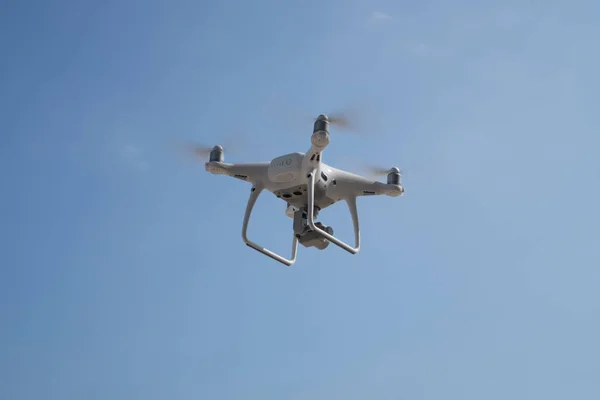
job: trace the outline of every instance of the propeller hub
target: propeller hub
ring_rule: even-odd
[[[218,162],[223,163],[224,161],[224,154],[223,147],[220,145],[216,145],[218,146],[214,146],[210,153],[209,158],[209,162]]]
[[[393,166],[387,176],[387,183],[391,185],[395,185],[400,186],[401,184],[401,176],[399,168]]]
[[[329,130],[329,121],[328,117],[324,114],[320,114],[317,118],[314,123],[313,130],[313,138],[315,135],[320,136],[318,135],[324,136],[328,136]]]

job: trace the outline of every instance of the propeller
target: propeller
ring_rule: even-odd
[[[193,144],[189,143],[188,146],[189,150],[199,157],[203,157],[204,158],[209,156],[211,152],[216,146],[206,146],[198,144]],[[219,146],[225,150],[222,145],[216,145]]]
[[[245,135],[241,134],[236,130],[223,136],[219,135],[220,136],[214,144],[209,145],[204,142],[191,141],[187,140],[175,140],[174,147],[178,149],[179,153],[183,153],[197,161],[199,159],[202,161],[208,161],[209,155],[215,147],[220,147],[226,154],[236,154],[240,153],[240,149],[247,147],[244,145]]]
[[[366,114],[370,114],[365,106],[353,105],[340,110],[322,114],[327,116],[329,123],[332,127],[339,128],[339,132],[363,135],[362,131],[369,130],[369,136],[372,136],[377,129],[374,125],[371,116]],[[312,117],[313,124],[319,117]]]
[[[394,172],[402,174],[402,172],[399,168],[395,167],[389,168],[384,168],[370,165],[365,167],[365,172],[370,175],[373,176],[380,177],[385,176],[390,173]]]
[[[209,145],[192,141],[183,142],[179,141],[175,147],[185,154],[190,155],[195,159],[201,159],[206,160],[217,143],[222,147],[225,154],[236,154],[240,153],[240,148],[246,149],[245,143],[246,135],[241,132],[245,129],[236,129],[218,140],[216,140],[214,145]],[[352,133],[358,133],[360,127],[356,120],[363,119],[356,117],[365,113],[363,108],[354,106],[349,108],[326,115],[330,125],[341,128],[341,131],[349,131]],[[301,131],[306,135],[310,134],[311,125],[303,127]],[[286,112],[277,112],[275,119],[285,117]],[[313,123],[319,118],[314,116],[312,119]],[[298,126],[299,119],[293,124]],[[287,121],[286,126],[292,121]],[[372,130],[369,135],[373,135]]]
[[[329,114],[325,114],[330,124],[341,128],[350,128],[352,125],[350,121],[350,119],[346,113],[344,113],[340,112],[340,113]],[[317,117],[318,118],[314,118],[314,122],[315,121],[319,118]]]
[[[395,167],[384,167],[380,165],[366,163],[353,157],[345,156],[339,160],[342,167],[346,167],[350,170],[373,179],[378,179],[386,176],[390,173],[393,172],[402,174],[403,173],[399,168]]]
[[[223,147],[225,146],[219,145],[208,146],[202,143],[198,143],[193,141],[174,141],[171,147],[175,154],[177,158],[183,157],[183,160],[188,163],[196,163],[199,161],[204,162],[208,162],[211,151],[217,146]],[[227,151],[230,149],[227,147],[223,150]]]

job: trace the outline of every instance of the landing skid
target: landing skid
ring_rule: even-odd
[[[258,198],[264,189],[264,187],[259,185],[252,187],[251,192],[246,209],[242,229],[242,239],[246,245],[281,263],[288,266],[292,266],[296,261],[297,249],[299,243],[306,247],[316,247],[322,250],[328,246],[329,242],[333,243],[352,254],[358,253],[360,246],[360,234],[359,221],[356,202],[356,197],[352,196],[345,199],[352,217],[355,236],[355,246],[353,247],[345,243],[333,236],[333,229],[315,221],[318,211],[315,207],[314,201],[315,187],[315,170],[308,175],[308,204],[305,209],[299,210],[294,213],[294,231],[293,236],[291,258],[288,259],[249,240],[247,236],[247,231],[251,214]]]

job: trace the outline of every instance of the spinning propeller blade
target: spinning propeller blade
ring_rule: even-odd
[[[387,176],[391,172],[398,172],[403,175],[403,171],[396,167],[384,167],[376,165],[370,164],[366,164],[362,161],[354,158],[345,156],[341,161],[342,166],[348,166],[349,170],[366,176],[373,179],[378,179]]]
[[[209,160],[210,153],[217,146],[207,146],[203,144],[199,144],[191,141],[177,141],[174,145],[174,150],[178,153],[178,157],[184,157],[189,162],[197,163],[198,161],[205,162]]]
[[[328,118],[330,124],[341,128],[349,128],[352,126],[350,120],[350,118],[344,113],[336,113],[332,114],[326,114]],[[314,121],[318,120],[314,117]]]
[[[346,107],[341,110],[333,111],[330,113],[323,113],[327,116],[330,126],[338,132],[363,135],[362,131],[369,129],[369,136],[371,136],[375,133],[373,128],[373,124],[368,116],[367,108],[354,105],[355,106]],[[319,117],[312,117],[313,124]]]
[[[214,146],[208,147],[209,146],[195,145],[190,145],[190,150],[194,152],[193,153],[197,155],[197,156],[204,157],[208,156],[212,150]]]
[[[215,141],[214,145],[207,145],[204,143],[200,143],[193,141],[179,141],[177,146],[182,153],[182,151],[189,156],[193,157],[197,160],[199,158],[203,161],[208,161],[211,152],[216,146],[220,146],[226,154],[235,154],[239,153],[240,147],[243,147],[243,135],[230,133],[224,137],[220,137],[220,140]]]
[[[374,166],[367,166],[365,167],[366,173],[367,173],[373,176],[380,176],[378,177],[384,176],[388,174],[393,171],[394,171],[394,168],[385,168]],[[401,169],[399,172],[402,173]]]
[[[386,168],[375,166],[366,166],[362,168],[364,175],[372,179],[380,179],[385,177],[389,174],[393,172],[399,173],[401,176],[403,171],[396,167]]]

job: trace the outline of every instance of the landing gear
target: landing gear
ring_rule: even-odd
[[[330,244],[329,240],[325,239],[321,233],[310,228],[307,222],[308,213],[306,207],[294,212],[294,233],[300,244],[306,247],[315,247],[323,251]],[[333,235],[333,228],[329,226],[326,226],[320,222],[316,222],[315,225],[326,232],[330,235]],[[315,217],[318,213],[318,209],[314,209]]]

